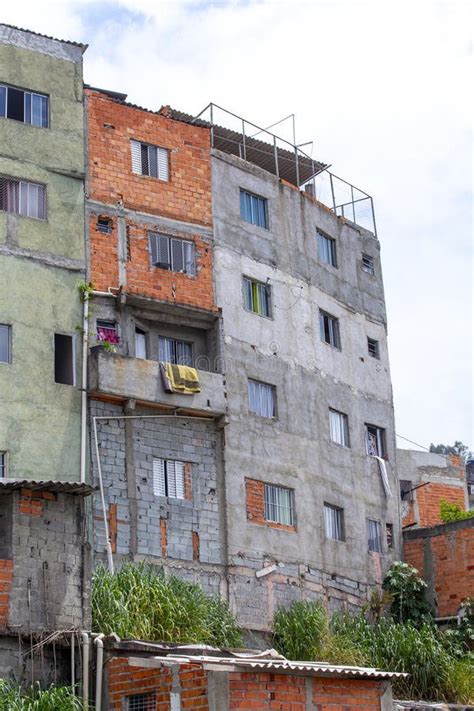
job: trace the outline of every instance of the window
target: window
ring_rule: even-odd
[[[241,189],[240,192],[240,215],[242,219],[251,224],[268,229],[268,203],[267,199]]]
[[[374,520],[368,519],[367,522],[368,546],[368,550],[375,552],[382,553],[381,526],[380,522]]]
[[[324,505],[324,520],[326,537],[334,540],[345,541],[344,522],[344,513],[343,509],[326,503]]]
[[[244,306],[247,311],[253,312],[262,316],[271,317],[270,285],[264,283],[258,282],[247,277],[243,277],[244,299]]]
[[[7,452],[5,451],[0,451],[0,478],[4,478],[7,477]]]
[[[319,259],[323,262],[337,268],[336,247],[336,241],[328,236],[322,232],[318,230],[317,232],[318,244],[318,251]]]
[[[410,502],[413,501],[413,485],[411,480],[400,480],[399,484],[400,488],[400,497],[402,501],[406,501]]]
[[[97,220],[96,226],[98,231],[102,233],[109,234],[112,232],[112,221],[110,218],[106,217],[98,217]]]
[[[42,127],[48,127],[49,123],[49,100],[47,96],[33,92],[26,91],[5,85],[0,85],[0,117],[13,119],[24,123]]]
[[[131,140],[132,168],[133,173],[154,177],[164,181],[169,181],[169,151],[166,149]]]
[[[150,233],[149,238],[151,261],[154,266],[165,269],[177,272],[181,272],[194,276],[196,271],[195,264],[195,246],[193,242],[158,234]]]
[[[184,463],[180,461],[168,460],[157,458],[153,458],[153,488],[155,496],[164,496],[172,498],[184,499]]]
[[[362,270],[372,275],[376,274],[375,273],[374,258],[368,254],[362,253]]]
[[[0,210],[21,215],[27,217],[46,220],[46,188],[44,185],[8,177],[4,176],[0,176]]]
[[[368,354],[372,357],[378,359],[380,358],[379,349],[379,342],[376,340],[372,339],[368,337],[367,339],[368,347]]]
[[[138,694],[126,697],[127,703],[126,711],[155,711],[156,707],[156,696],[154,692],[150,693]]]
[[[290,526],[294,526],[294,515],[293,490],[275,485],[265,484],[264,489],[264,516],[265,520]]]
[[[182,365],[193,366],[193,348],[192,343],[166,337],[159,336],[159,361]]]
[[[118,329],[116,322],[112,321],[102,320],[97,320],[96,324],[97,328],[97,340],[100,342],[106,341],[111,344],[118,344],[120,340],[119,336]]]
[[[2,324],[0,324],[0,362],[7,363],[11,363],[11,326]]]
[[[348,418],[346,414],[337,411],[330,408],[329,411],[330,435],[332,441],[345,447],[349,447],[349,435]]]
[[[367,454],[384,458],[386,457],[386,446],[385,429],[372,425],[367,424],[366,427],[367,449]]]
[[[274,386],[254,380],[249,379],[248,384],[249,411],[262,417],[271,418],[276,417],[276,403],[275,390]]]
[[[341,348],[339,324],[339,320],[335,317],[321,310],[320,311],[320,326],[321,340],[340,350]]]
[[[137,358],[146,359],[147,357],[146,336],[146,332],[136,326],[135,331],[135,357]]]
[[[388,549],[393,549],[394,545],[393,530],[393,524],[387,522],[386,527],[386,537],[387,545]]]
[[[55,382],[60,384],[75,385],[74,348],[74,342],[72,336],[60,334],[54,334],[54,360]]]

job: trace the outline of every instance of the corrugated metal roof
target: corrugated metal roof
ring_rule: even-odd
[[[21,489],[28,489],[34,491],[48,491],[58,493],[66,493],[84,496],[92,494],[98,487],[88,484],[79,482],[59,481],[48,481],[24,480],[4,478],[0,480],[0,494]]]
[[[74,41],[61,39],[51,36],[30,30],[26,28],[23,28],[6,23],[0,23],[0,25],[11,29],[19,31],[24,32],[37,36],[67,44],[75,46],[81,48],[83,54],[88,47],[88,44],[86,44]]]

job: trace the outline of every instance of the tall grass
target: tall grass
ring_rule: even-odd
[[[42,690],[39,685],[35,685],[27,692],[23,692],[19,687],[8,682],[0,678],[0,711],[82,711],[83,707],[81,699],[73,695],[71,689],[67,687],[52,686],[48,689]]]
[[[93,576],[92,587],[92,609],[93,631],[108,634],[113,632],[122,638],[133,638],[154,641],[181,643],[202,643],[220,646],[239,646],[241,642],[240,628],[225,602],[219,598],[206,596],[200,586],[188,583],[175,577],[166,578],[152,566],[143,563],[139,564],[126,563],[116,574],[111,574],[103,567],[99,567]]]

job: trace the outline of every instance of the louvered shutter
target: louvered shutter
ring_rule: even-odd
[[[185,266],[183,254],[183,241],[178,239],[171,239],[171,267],[173,271],[178,272],[182,272],[185,270]]]
[[[169,181],[169,150],[161,148],[156,148],[157,166],[157,177],[164,181]]]
[[[166,496],[165,466],[165,462],[163,459],[155,458],[153,460],[153,491],[156,496]]]
[[[131,140],[132,169],[134,173],[142,174],[142,167],[141,148],[142,144],[135,140]]]
[[[157,149],[152,146],[148,146],[147,149],[148,170],[147,174],[153,177],[158,177],[157,153]]]
[[[184,463],[180,461],[174,462],[175,466],[175,485],[176,497],[180,499],[185,499],[184,486]]]
[[[151,260],[153,265],[168,269],[170,268],[170,264],[169,245],[170,241],[168,237],[162,235],[150,234],[149,236]]]

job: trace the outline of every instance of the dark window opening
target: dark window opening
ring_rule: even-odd
[[[371,256],[364,253],[362,255],[362,270],[369,274],[374,275],[375,273],[374,258]]]
[[[379,346],[379,342],[376,340],[369,338],[367,339],[368,349],[368,354],[372,357],[378,359],[380,358]]]
[[[386,527],[386,534],[387,546],[389,549],[393,549],[394,545],[393,524],[387,522]]]
[[[75,385],[74,352],[74,345],[72,336],[60,334],[55,334],[54,339],[54,360],[55,382],[60,384]]]
[[[0,478],[4,478],[7,477],[7,452],[5,451],[0,451]]]
[[[400,496],[401,500],[412,502],[413,500],[413,484],[411,480],[400,480],[399,484],[400,488]]]
[[[382,458],[386,458],[386,444],[385,429],[372,425],[366,424],[367,450],[367,454],[373,456],[377,456]]]
[[[331,345],[339,350],[341,349],[341,345],[339,324],[339,320],[326,312],[320,310],[320,328],[321,340]]]
[[[112,232],[112,221],[110,218],[106,217],[98,217],[96,226],[98,231],[102,233],[109,234]]]
[[[44,95],[32,92],[26,91],[13,87],[5,85],[0,85],[0,117],[6,118],[41,127],[48,127],[49,123],[49,98]]]

